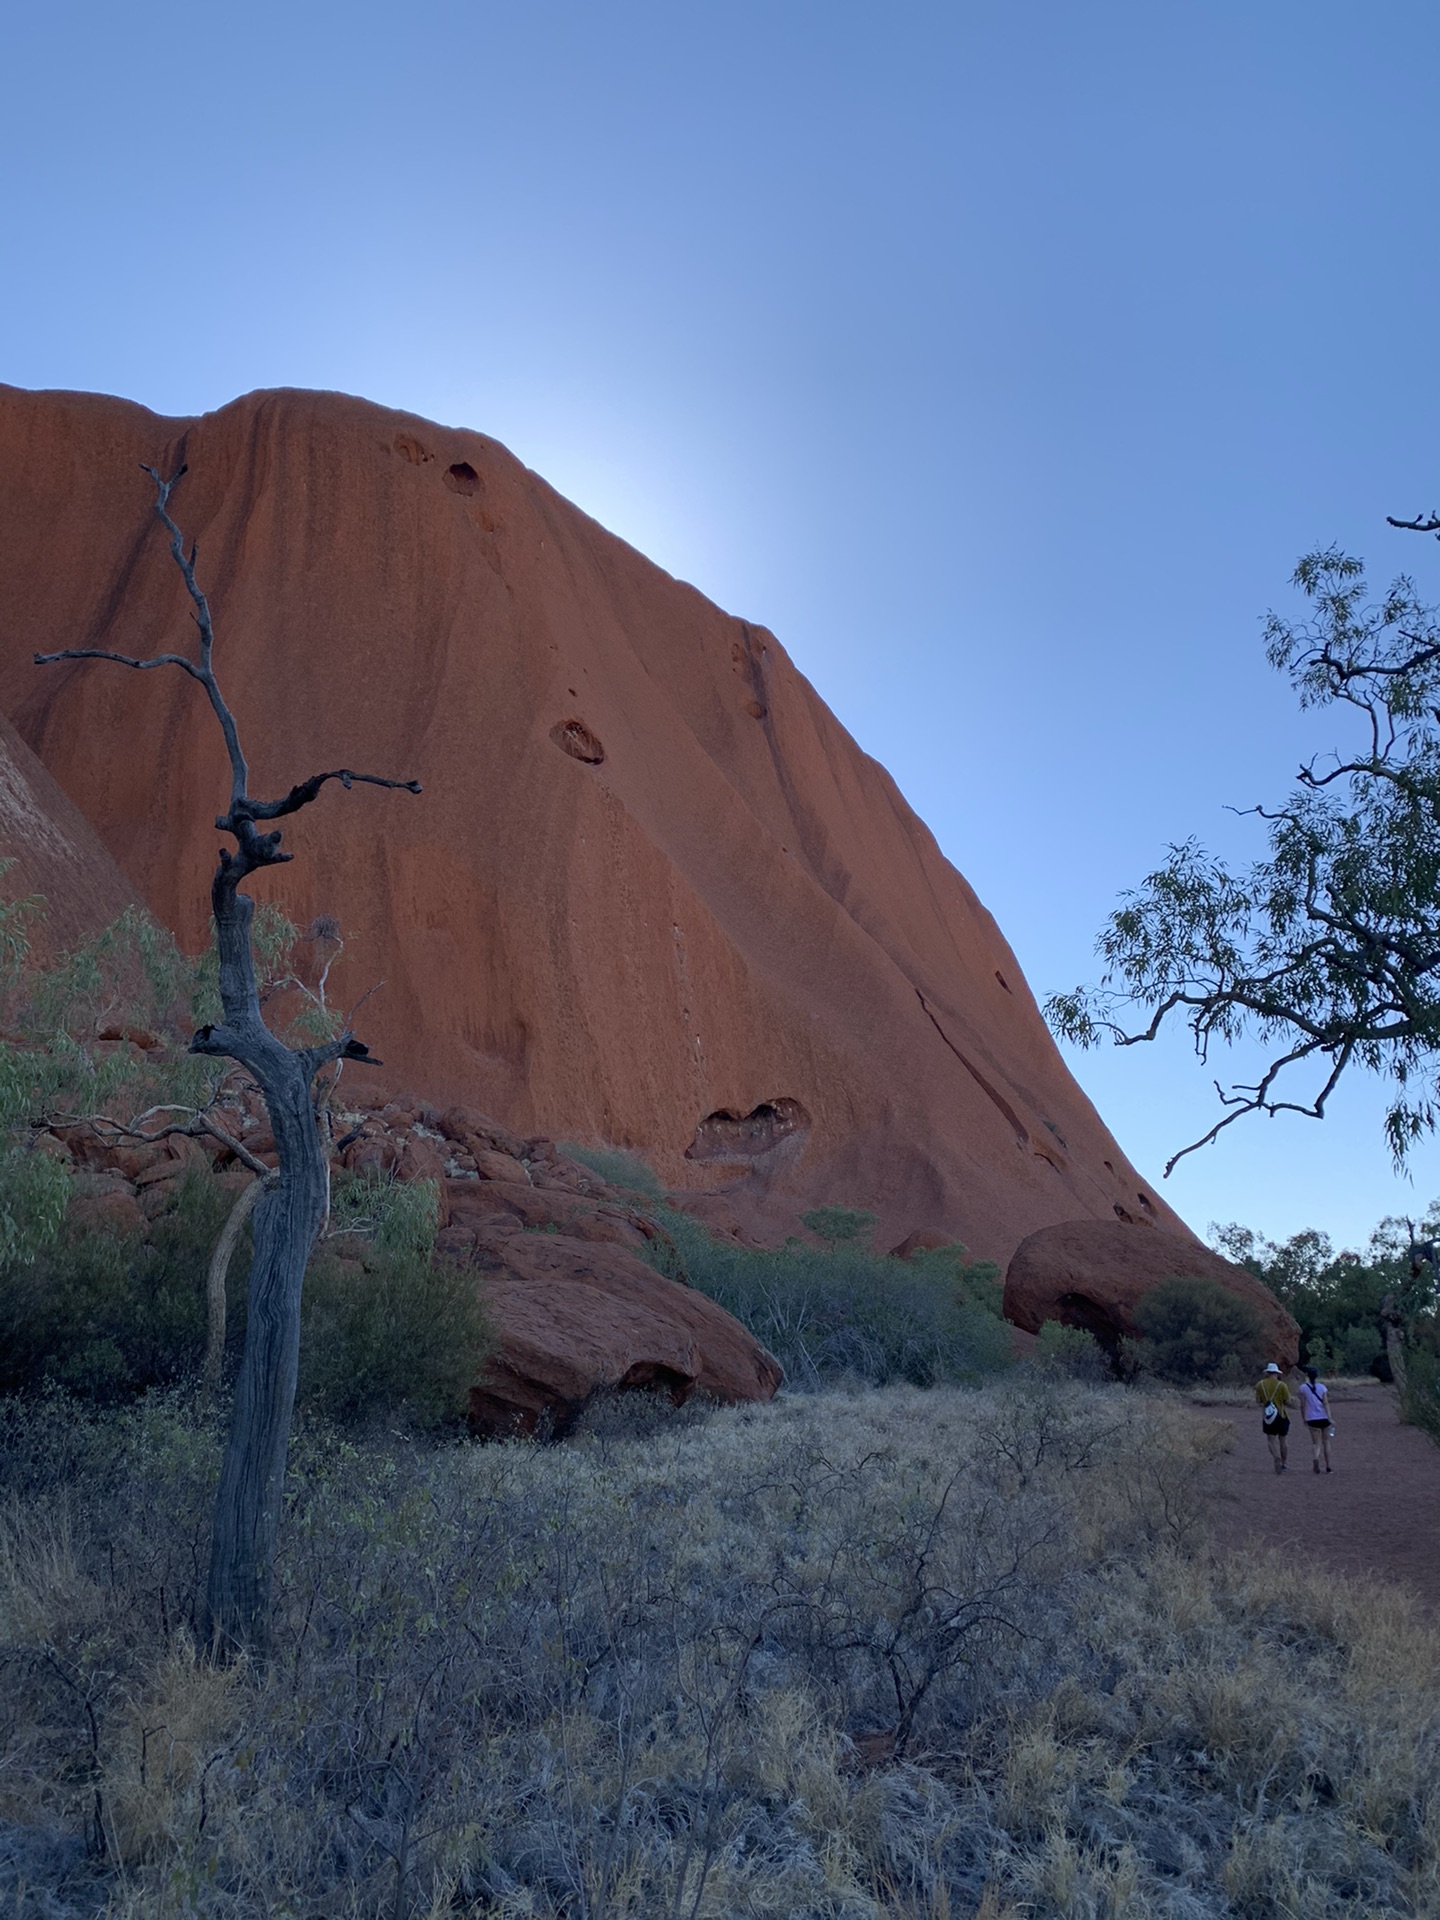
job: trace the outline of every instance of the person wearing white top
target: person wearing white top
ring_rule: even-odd
[[[1325,1473],[1331,1472],[1330,1449],[1331,1424],[1328,1403],[1328,1388],[1318,1380],[1316,1368],[1308,1365],[1304,1370],[1306,1376],[1299,1388],[1302,1416],[1311,1440],[1313,1472],[1320,1474],[1322,1453]]]

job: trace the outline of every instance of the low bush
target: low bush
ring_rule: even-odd
[[[342,1427],[400,1418],[425,1430],[459,1426],[466,1420],[469,1388],[476,1383],[495,1336],[473,1271],[420,1250],[377,1245],[346,1259],[321,1246],[307,1272],[302,1303],[298,1406]]]
[[[179,1381],[199,1367],[206,1338],[204,1279],[208,1256],[234,1198],[208,1171],[187,1172],[171,1205],[151,1225],[148,1241],[87,1227],[83,1212],[70,1215],[53,1244],[25,1263],[0,1268],[0,1391],[17,1392],[55,1384],[105,1404]],[[233,1259],[229,1279],[236,1330],[242,1327],[249,1236]]]
[[[1423,1430],[1440,1444],[1440,1359],[1429,1347],[1415,1345],[1406,1350],[1406,1384],[1401,1400],[1401,1416],[1404,1421]]]
[[[1040,1328],[1031,1363],[1046,1376],[1085,1381],[1098,1385],[1112,1376],[1114,1370],[1103,1348],[1088,1330],[1048,1320]]]
[[[1006,1916],[1390,1920],[1435,1910],[1440,1885],[1440,1643],[1397,1594],[1252,1551],[1230,1562],[1201,1551],[1203,1463],[1216,1434],[1168,1401],[1055,1383],[1041,1398],[1008,1382],[996,1388],[798,1396],[567,1445],[428,1446],[299,1430],[277,1572],[275,1649],[264,1670],[195,1660],[195,1616],[220,1438],[209,1415],[163,1394],[114,1412],[44,1398],[0,1408],[0,1661],[0,1908],[22,1920],[105,1912],[113,1920],[423,1920],[650,1920],[669,1915],[815,1920]]]
[[[474,1385],[495,1337],[474,1272],[434,1255],[439,1198],[434,1182],[401,1182],[385,1176],[339,1173],[332,1187],[332,1238],[320,1243],[307,1271],[302,1299],[298,1406],[342,1427],[399,1419],[425,1430],[459,1426],[466,1417],[469,1388]]]
[[[1252,1374],[1263,1361],[1263,1323],[1259,1310],[1210,1278],[1176,1276],[1160,1283],[1138,1301],[1134,1315],[1143,1337],[1141,1356],[1145,1365],[1160,1378],[1179,1384],[1205,1380],[1234,1385]]]
[[[590,1146],[561,1142],[561,1151],[568,1157],[596,1174],[606,1183],[619,1189],[654,1199],[660,1198],[663,1190],[656,1174],[641,1156],[626,1149],[604,1146]]]
[[[676,1273],[739,1319],[781,1361],[791,1386],[807,1390],[842,1380],[878,1385],[901,1381],[919,1386],[978,1379],[1011,1365],[1013,1342],[1001,1314],[998,1270],[990,1263],[966,1264],[962,1247],[920,1253],[905,1261],[875,1253],[856,1238],[840,1238],[823,1250],[792,1240],[780,1249],[751,1249],[715,1237],[690,1215],[661,1207],[652,1210],[669,1235],[669,1243],[652,1243],[649,1256],[662,1270]]]
[[[308,1269],[302,1296],[299,1398],[301,1406],[340,1425],[401,1418],[430,1429],[464,1420],[467,1392],[494,1341],[475,1275],[431,1256],[437,1223],[434,1186],[339,1174],[335,1178],[332,1213],[339,1237],[320,1243]],[[67,1221],[54,1245],[22,1264],[0,1265],[0,1393],[34,1392],[50,1386],[104,1406],[192,1379],[200,1367],[206,1340],[205,1274],[213,1246],[236,1195],[212,1174],[196,1168],[186,1174],[171,1205],[149,1226],[147,1239],[87,1228],[82,1210]],[[227,1284],[227,1350],[233,1362],[244,1339],[250,1242],[248,1226],[231,1264]]]

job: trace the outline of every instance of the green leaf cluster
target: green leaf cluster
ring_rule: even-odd
[[[1123,898],[1096,942],[1105,969],[1099,986],[1052,995],[1046,1012],[1059,1035],[1085,1046],[1108,1035],[1121,1045],[1151,1039],[1172,1019],[1188,1026],[1198,1056],[1247,1036],[1265,1048],[1267,1063],[1257,1081],[1219,1090],[1227,1111],[1199,1145],[1248,1112],[1296,1111],[1319,1118],[1340,1076],[1353,1065],[1388,1078],[1392,1095],[1384,1127],[1397,1164],[1440,1119],[1440,617],[1403,576],[1372,600],[1361,561],[1330,547],[1300,560],[1293,581],[1310,605],[1299,621],[1271,614],[1264,625],[1268,658],[1289,679],[1303,708],[1328,709],[1337,725],[1332,750],[1304,767],[1281,805],[1253,810],[1269,845],[1247,868],[1233,868],[1192,839],[1170,847],[1165,861]]]

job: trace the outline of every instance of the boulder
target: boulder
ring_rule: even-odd
[[[483,1239],[472,1257],[485,1276],[485,1298],[499,1331],[499,1346],[470,1395],[470,1424],[478,1435],[532,1434],[542,1423],[557,1435],[569,1429],[590,1399],[600,1391],[663,1390],[679,1405],[697,1391],[726,1403],[770,1400],[784,1376],[778,1363],[736,1320],[708,1298],[656,1272],[622,1247],[582,1241],[556,1234],[519,1233]]]
[[[1083,1327],[1112,1350],[1121,1338],[1139,1335],[1133,1312],[1140,1299],[1168,1277],[1211,1278],[1261,1311],[1267,1357],[1287,1367],[1298,1363],[1299,1327],[1267,1288],[1243,1268],[1194,1241],[1146,1224],[1081,1220],[1041,1229],[1021,1242],[1008,1267],[1004,1290],[1004,1315],[1018,1327],[1034,1335],[1047,1320]]]

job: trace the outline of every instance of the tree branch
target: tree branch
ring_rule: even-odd
[[[32,656],[35,665],[44,665],[70,659],[96,659],[107,660],[140,671],[163,665],[177,666],[194,678],[203,682],[203,675],[193,662],[178,654],[163,654],[142,660],[104,649],[80,649],[76,648],[45,654],[37,653]]]
[[[67,1125],[89,1125],[98,1138],[112,1137],[133,1140],[146,1144],[156,1144],[171,1136],[197,1137],[207,1133],[257,1176],[273,1184],[277,1178],[277,1171],[255,1155],[238,1140],[206,1115],[196,1114],[187,1123],[171,1123],[152,1131],[135,1124],[122,1123],[105,1116],[83,1116],[60,1123]]]
[[[245,818],[252,820],[280,818],[295,812],[316,799],[323,785],[330,780],[339,780],[347,791],[356,782],[376,785],[383,788],[402,790],[418,795],[424,790],[418,780],[400,780],[355,772],[348,768],[319,774],[293,787],[283,799],[271,803],[245,799],[238,808]],[[217,826],[230,831],[228,821],[217,820]]]

